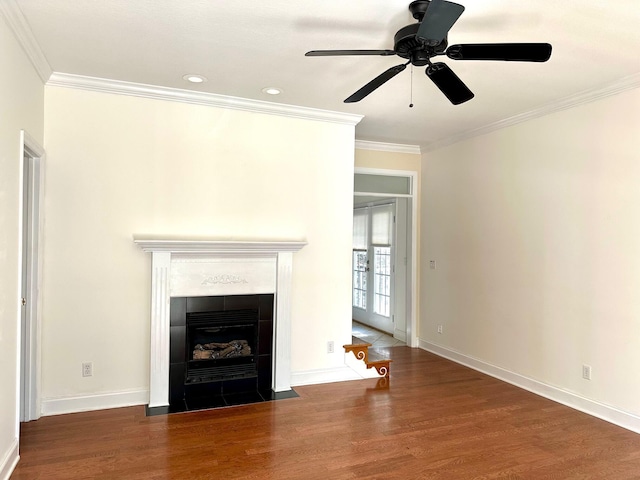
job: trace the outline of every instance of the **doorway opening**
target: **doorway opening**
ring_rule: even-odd
[[[418,172],[380,169],[356,168],[354,178],[354,228],[352,262],[352,318],[356,321],[388,334],[412,347],[417,347],[416,289],[417,281],[417,217],[414,192]]]
[[[43,191],[43,168],[44,150],[26,131],[20,131],[20,153],[21,189],[19,247],[20,266],[19,277],[21,297],[19,317],[20,324],[19,385],[20,398],[19,407],[19,421],[24,422],[39,419],[41,410],[40,401],[40,297],[42,250],[41,236]]]

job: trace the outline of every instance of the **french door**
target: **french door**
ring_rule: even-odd
[[[394,274],[395,202],[386,204],[361,207],[354,209],[352,272],[353,276],[352,293],[353,319],[394,335],[394,318],[393,314],[394,296]]]

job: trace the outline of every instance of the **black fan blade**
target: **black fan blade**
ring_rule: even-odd
[[[505,43],[503,44],[472,44],[452,45],[447,49],[446,54],[449,58],[456,60],[487,60],[510,61],[539,62],[545,62],[550,58],[552,49],[551,45],[547,43]]]
[[[452,104],[457,105],[472,99],[475,96],[453,71],[445,63],[435,63],[427,66],[426,74],[450,101]]]
[[[359,55],[364,55],[387,56],[394,55],[397,53],[392,50],[316,50],[305,53],[305,56],[336,56]]]
[[[416,38],[421,41],[430,45],[438,45],[447,35],[452,26],[453,26],[465,9],[462,5],[442,0],[431,0],[416,34]]]
[[[357,91],[345,100],[344,103],[353,103],[358,102],[395,76],[406,69],[407,64],[402,64],[390,68]]]

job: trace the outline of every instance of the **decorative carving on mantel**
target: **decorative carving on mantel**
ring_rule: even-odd
[[[204,286],[220,284],[245,284],[250,283],[244,278],[236,275],[224,274],[219,275],[211,276],[204,279],[200,284]]]

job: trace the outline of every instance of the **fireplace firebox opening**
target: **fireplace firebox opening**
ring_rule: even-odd
[[[169,408],[157,413],[171,413],[265,401],[298,396],[293,390],[283,395],[272,391],[274,322],[274,294],[269,294],[194,297],[172,297],[170,304],[170,355],[169,378]],[[157,414],[153,410],[148,414]]]

